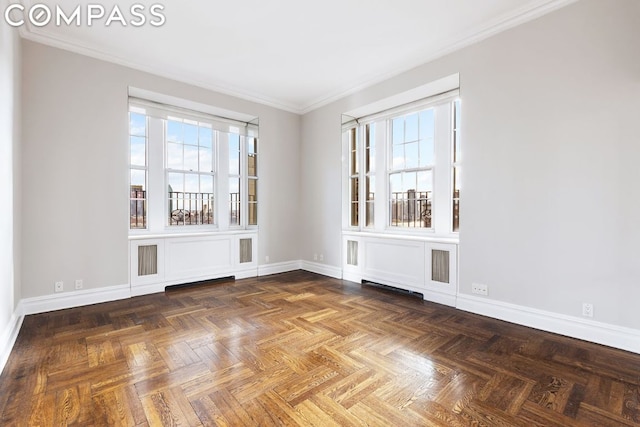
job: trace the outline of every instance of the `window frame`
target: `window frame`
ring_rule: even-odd
[[[255,146],[259,148],[259,128],[257,117],[250,122],[239,121],[211,115],[176,106],[162,104],[130,96],[128,106],[128,113],[134,112],[145,116],[147,125],[146,144],[146,197],[147,209],[146,228],[129,228],[129,235],[185,234],[234,231],[258,228],[259,208],[257,202],[255,208],[256,224],[248,224],[248,179],[247,142],[248,138],[256,138]],[[170,206],[169,193],[169,173],[194,174],[198,176],[198,191],[203,189],[200,176],[211,176],[213,181],[213,205],[210,209],[213,215],[213,223],[172,225],[168,214]],[[198,139],[198,170],[186,169],[186,165],[182,164],[182,169],[170,168],[168,161],[168,122],[177,121],[197,122],[199,126],[210,127],[212,136],[211,140],[212,172],[204,172],[200,170],[200,150],[202,147]],[[225,134],[238,134],[239,138],[240,174],[234,177],[239,180],[240,200],[240,222],[236,225],[230,223],[230,218],[222,219],[230,216],[230,184],[232,177],[229,173],[229,147],[224,147],[223,139],[228,142]],[[252,179],[256,181],[256,190],[259,182],[259,173],[257,169]],[[129,166],[131,171],[131,139],[129,145]],[[131,137],[131,123],[127,134]]]
[[[442,237],[458,239],[459,233],[452,228],[453,214],[453,181],[451,173],[453,169],[452,161],[453,127],[453,103],[460,100],[458,88],[441,94],[405,104],[357,119],[353,118],[342,125],[343,139],[343,158],[347,159],[343,166],[343,230],[351,231],[373,232],[394,235],[406,235]],[[390,175],[401,171],[392,169],[392,119],[398,117],[434,108],[435,118],[433,163],[429,166],[419,167],[409,170],[432,170],[432,219],[431,228],[419,227],[404,227],[391,225],[391,194]],[[376,151],[375,172],[367,173],[361,167],[360,174],[361,183],[368,176],[375,177],[374,226],[366,226],[366,202],[365,185],[360,185],[359,201],[365,201],[360,204],[360,221],[358,226],[350,226],[348,206],[350,199],[349,190],[350,170],[347,132],[351,129],[358,129],[360,134],[364,134],[366,126],[376,126],[375,144],[371,142]],[[366,161],[364,145],[367,141],[361,140],[359,145],[361,165]]]

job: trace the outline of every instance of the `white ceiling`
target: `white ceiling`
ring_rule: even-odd
[[[44,27],[23,26],[22,37],[114,62],[298,113],[304,113],[350,93],[462,47],[566,5],[576,0],[327,0],[318,1],[292,0],[195,0],[121,1],[81,2],[75,0],[39,1],[54,8],[57,3],[68,14],[79,4],[103,4],[108,13],[116,3],[130,20],[129,8],[131,4],[164,4],[165,26],[124,27],[116,22],[107,28],[102,20],[89,27],[84,24],[78,27],[48,25]]]

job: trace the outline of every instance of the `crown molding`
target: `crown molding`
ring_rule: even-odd
[[[20,35],[24,39],[74,53],[126,67],[158,76],[199,87],[208,90],[242,99],[248,101],[301,115],[301,109],[297,106],[278,99],[271,98],[261,94],[256,94],[221,83],[205,82],[193,77],[186,73],[163,66],[162,70],[149,64],[129,60],[113,54],[99,50],[75,41],[71,41],[36,29],[29,29],[25,25],[20,28]]]
[[[166,68],[164,65],[162,70],[149,64],[126,59],[114,54],[96,49],[82,43],[53,35],[30,25],[21,26],[18,33],[24,39],[119,65],[202,88],[222,94],[301,115],[308,113],[352,94],[399,75],[417,67],[479,42],[499,33],[532,20],[580,0],[537,0],[521,8],[514,10],[476,28],[457,38],[444,43],[443,47],[435,51],[431,50],[423,52],[415,58],[402,63],[392,71],[378,74],[358,83],[354,82],[328,95],[316,99],[306,104],[294,104],[287,101],[248,91],[220,82],[199,80],[181,70]],[[25,7],[29,5],[29,0],[24,0]]]
[[[434,51],[426,51],[416,59],[404,62],[393,71],[377,75],[361,83],[352,85],[345,89],[334,93],[328,96],[319,98],[305,106],[301,107],[301,114],[305,114],[357,92],[402,74],[414,68],[428,63],[491,37],[502,32],[574,3],[580,0],[538,0],[524,7],[514,10],[476,28],[457,38],[444,43],[441,49]]]

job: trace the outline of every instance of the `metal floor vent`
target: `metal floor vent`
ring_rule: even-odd
[[[423,294],[405,289],[395,287],[374,282],[363,280],[361,284],[372,287],[390,291],[401,294],[419,298],[423,300]]]

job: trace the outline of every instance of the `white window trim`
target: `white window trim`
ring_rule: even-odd
[[[452,130],[453,114],[451,103],[459,98],[459,74],[435,82],[343,114],[351,119],[343,121],[342,131],[343,139],[343,177],[346,177],[343,184],[343,230],[351,232],[380,233],[387,235],[432,237],[458,240],[459,233],[452,230],[453,223],[452,214],[453,210],[452,153],[453,134]],[[430,168],[433,172],[433,217],[432,228],[407,228],[390,225],[389,190],[389,175],[398,171],[391,171],[390,162],[392,146],[386,142],[390,137],[390,119],[406,113],[427,109],[432,107],[445,111],[446,118],[436,125],[435,141],[444,140],[448,143],[435,144],[434,165]],[[359,226],[350,226],[350,150],[347,132],[351,128],[363,129],[366,124],[385,123],[377,129],[375,145],[376,151],[376,191],[374,207],[374,227],[366,227],[366,198],[364,181],[359,184]],[[357,135],[360,152],[359,160],[364,167],[365,154],[363,132],[358,130]],[[423,93],[432,93],[428,99],[413,99]],[[400,99],[409,102],[401,105],[391,104]],[[384,111],[373,110],[384,107]],[[361,178],[366,176],[362,169]],[[446,209],[447,213],[440,213]],[[364,113],[369,115],[358,116]]]
[[[147,210],[146,229],[131,229],[128,224],[129,236],[166,235],[184,235],[208,233],[236,232],[249,229],[256,230],[258,225],[248,225],[248,185],[247,136],[258,139],[256,154],[260,151],[258,118],[211,107],[207,110],[224,114],[233,118],[218,116],[190,109],[204,106],[204,104],[191,103],[174,97],[159,97],[152,92],[129,88],[130,97],[128,104],[128,111],[143,112],[147,117],[146,172]],[[169,208],[169,203],[167,191],[169,169],[166,164],[165,122],[172,117],[176,117],[211,124],[213,132],[212,148],[215,154],[213,167],[214,185],[214,224],[206,224],[171,226],[166,215]],[[227,133],[236,133],[240,135],[240,163],[241,220],[239,225],[230,225],[229,210],[229,162],[220,160],[229,158],[228,141],[224,144],[222,136]],[[142,99],[134,95],[151,94],[155,99]],[[167,100],[176,101],[177,106],[163,104]],[[259,185],[259,172],[256,170],[256,180]],[[134,168],[129,160],[129,173]],[[127,181],[130,190],[130,177]],[[258,206],[258,224],[260,215]]]

